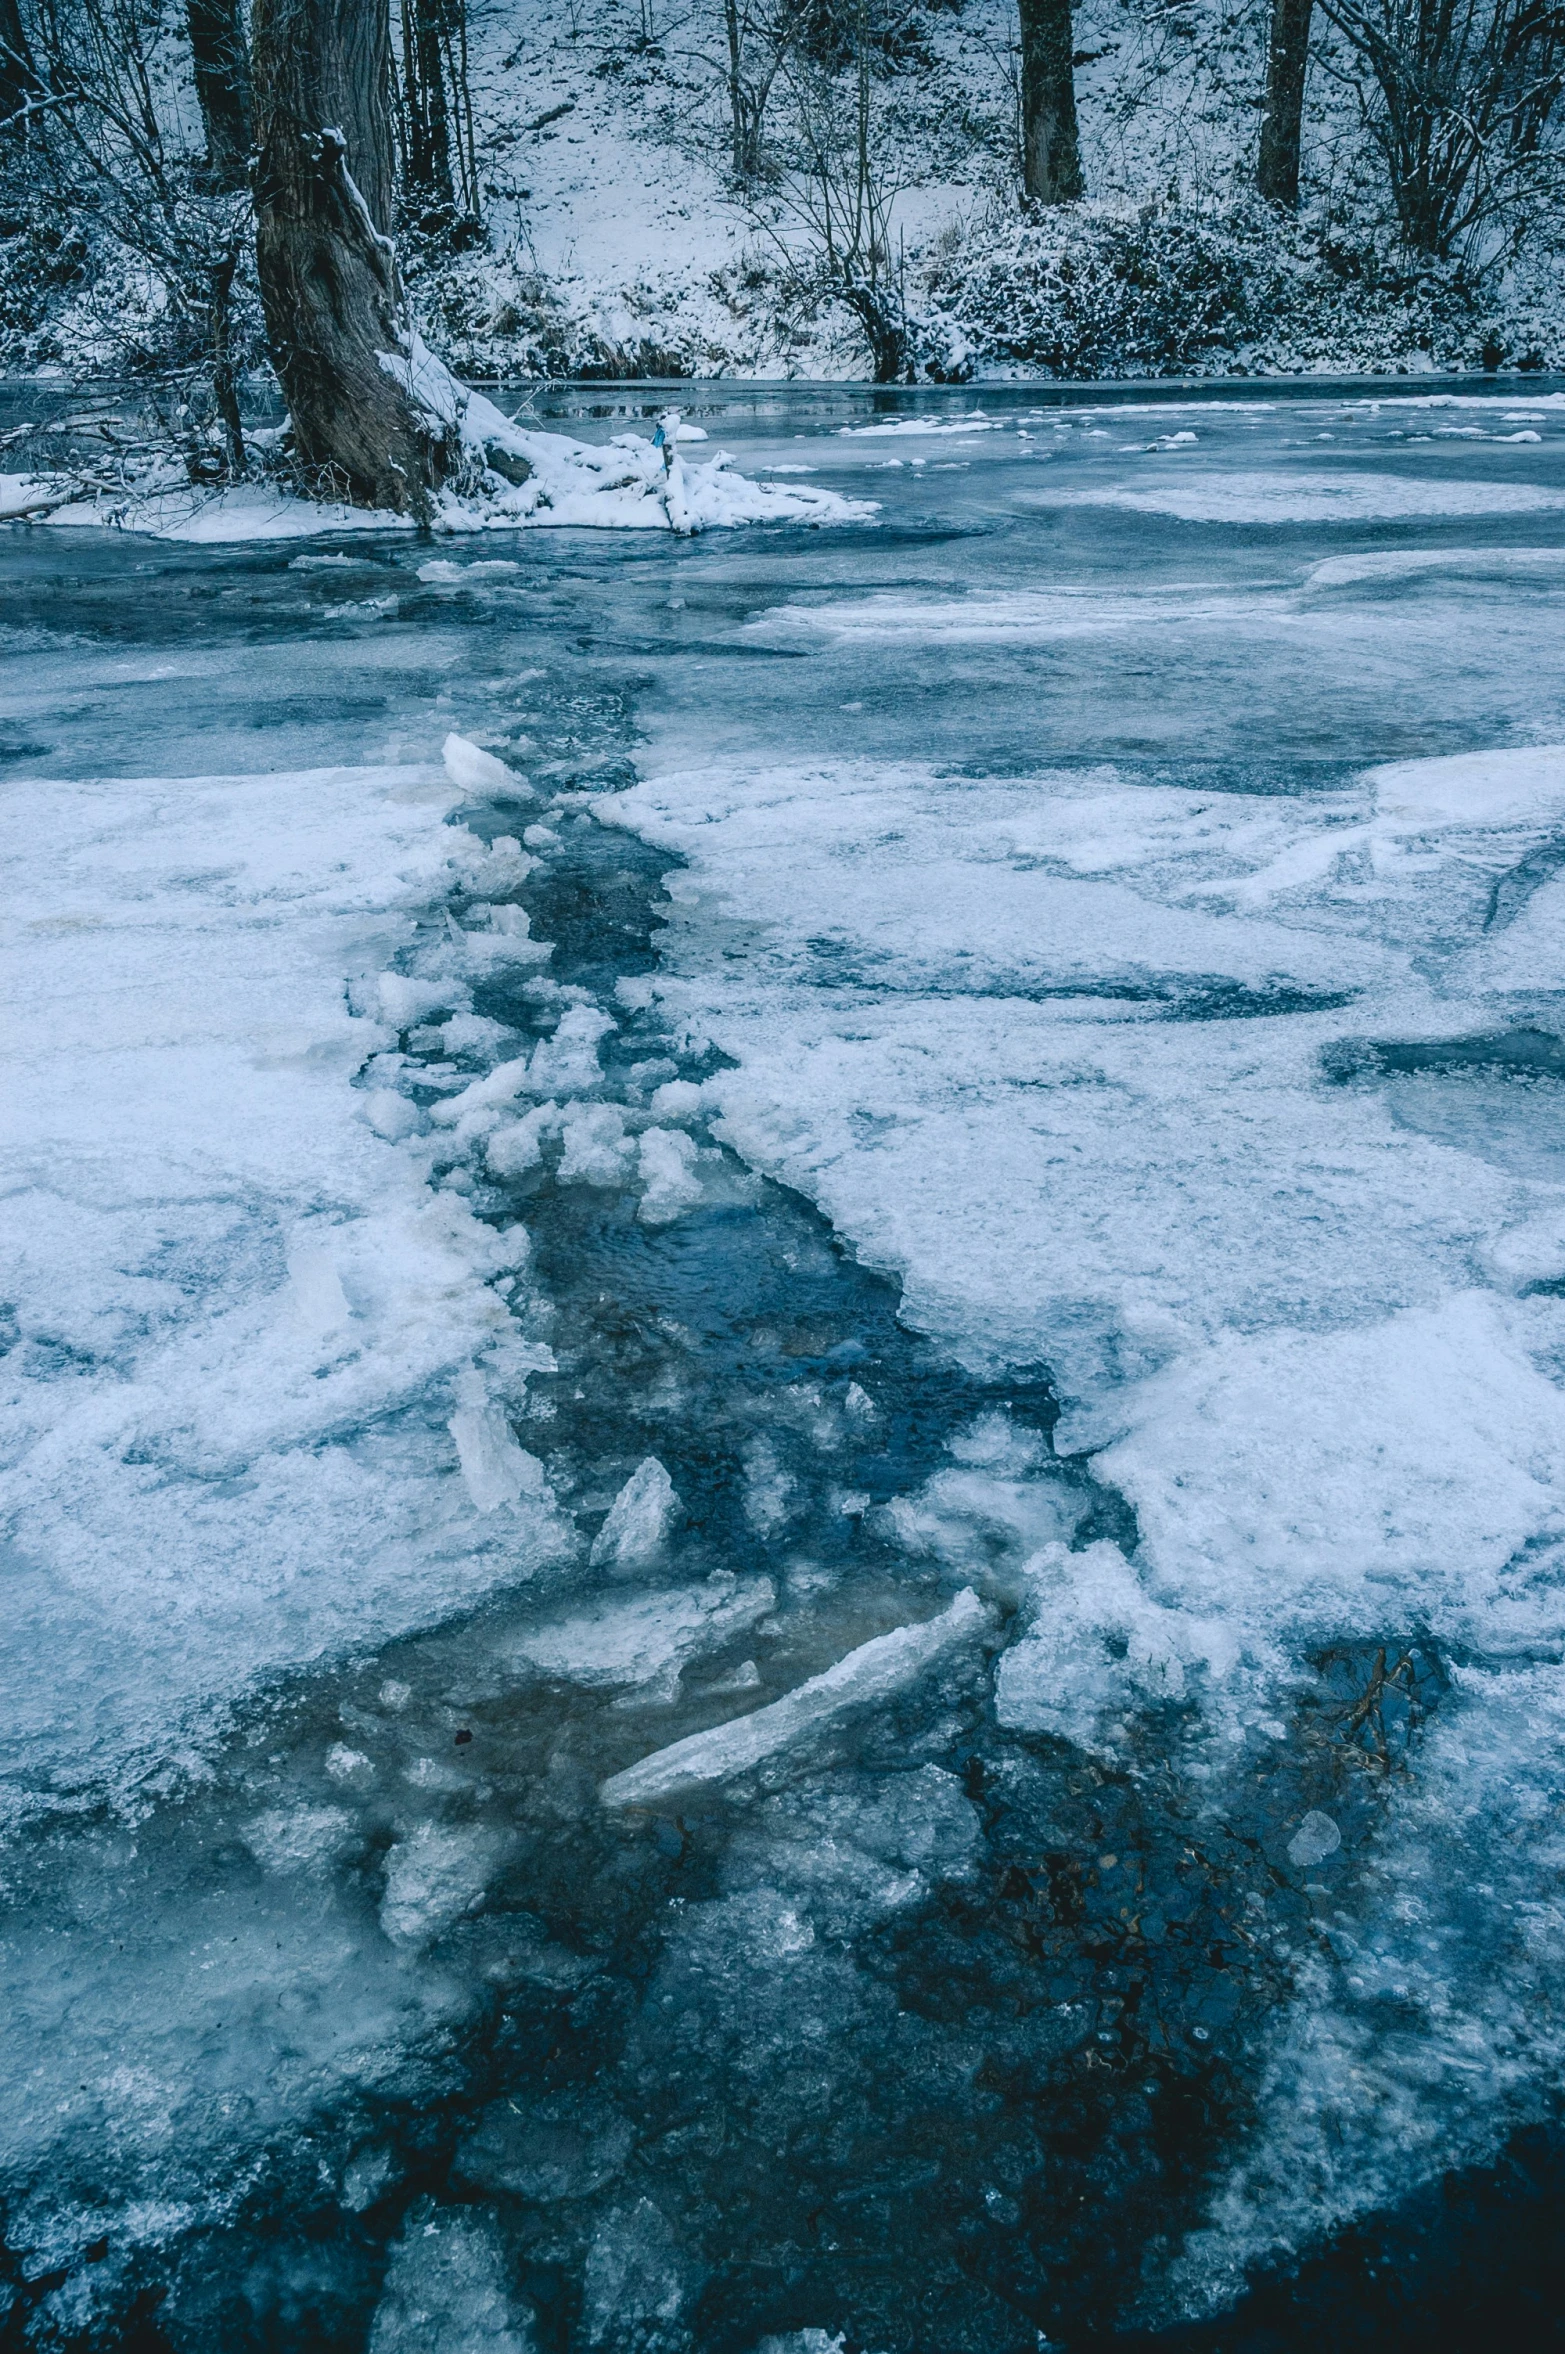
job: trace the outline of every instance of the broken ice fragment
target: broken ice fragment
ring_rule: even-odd
[[[646,1224],[668,1223],[701,1199],[701,1185],[695,1174],[697,1148],[692,1139],[680,1130],[656,1127],[645,1130],[640,1141],[640,1175],[645,1189],[637,1216]]]
[[[380,1912],[381,1927],[393,1943],[412,1945],[433,1939],[480,1903],[489,1881],[503,1860],[507,1844],[502,1834],[482,1826],[446,1827],[425,1823],[391,1849],[386,1866],[386,1889]]]
[[[625,1176],[634,1147],[624,1134],[625,1116],[619,1106],[608,1104],[589,1106],[572,1114],[563,1125],[563,1149],[557,1172],[560,1183],[578,1181],[601,1187],[617,1185]]]
[[[533,797],[528,781],[498,758],[467,739],[453,732],[446,737],[443,747],[444,765],[452,781],[465,790],[475,792],[502,792],[511,797],[521,794]]]
[[[528,1074],[528,1088],[535,1095],[570,1096],[585,1093],[599,1085],[603,1076],[598,1054],[598,1042],[617,1027],[612,1017],[593,1005],[577,1005],[564,1013],[551,1038],[541,1039],[533,1051]]]
[[[971,1642],[991,1628],[994,1616],[970,1588],[964,1588],[940,1616],[870,1640],[783,1698],[744,1717],[681,1740],[613,1776],[602,1785],[600,1796],[610,1806],[650,1804],[675,1792],[726,1780],[803,1743],[812,1733],[858,1707],[884,1701],[904,1689],[949,1652]]]
[[[756,1623],[774,1607],[777,1593],[770,1579],[722,1577],[698,1587],[642,1595],[536,1629],[507,1647],[507,1659],[551,1678],[592,1687],[646,1684],[675,1674],[685,1662]],[[751,1682],[760,1682],[752,1664]]]
[[[381,2297],[371,2324],[367,2354],[535,2354],[531,2317],[511,2298],[503,2245],[494,2216],[481,2210],[440,2208],[426,2198],[410,2208],[400,2240],[393,2247]]]
[[[241,1837],[263,1868],[274,1873],[316,1873],[352,1833],[353,1818],[341,1808],[330,1806],[272,1809],[242,1826]]]
[[[545,2204],[591,2196],[621,2172],[633,2146],[634,2132],[624,2116],[599,2092],[587,2086],[529,2098],[526,2094],[504,2096],[487,2105],[474,2129],[459,2145],[453,2171],[460,2183]]]
[[[542,1463],[518,1445],[502,1408],[487,1397],[476,1377],[470,1376],[458,1391],[462,1401],[447,1425],[457,1448],[461,1470],[475,1509],[484,1515],[506,1504],[516,1504],[524,1493],[541,1497],[545,1485]]]
[[[375,1767],[367,1755],[339,1742],[329,1747],[324,1760],[326,1770],[332,1779],[342,1784],[365,1789],[374,1782]]]
[[[647,1457],[620,1490],[594,1542],[590,1557],[591,1566],[624,1575],[649,1566],[662,1551],[680,1505],[666,1468],[656,1458]]]
[[[1317,1866],[1342,1846],[1341,1831],[1333,1819],[1321,1810],[1311,1809],[1303,1818],[1287,1849],[1290,1860],[1301,1869]]]
[[[584,2276],[582,2318],[586,2343],[593,2347],[622,2347],[666,2342],[654,2325],[674,2323],[683,2304],[684,2285],[677,2247],[661,2211],[644,2197],[634,2207],[609,2213],[602,2222],[588,2254]]]

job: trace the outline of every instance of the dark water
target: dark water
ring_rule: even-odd
[[[662,1741],[775,1698],[864,1639],[938,1608],[958,1580],[938,1524],[913,1566],[876,1510],[964,1460],[965,1435],[1007,1416],[1018,1468],[987,1537],[986,1590],[1002,1623],[1038,1531],[1135,1541],[1126,1503],[1055,1453],[1047,1366],[980,1381],[899,1322],[896,1289],[857,1264],[811,1207],[730,1159],[698,1211],[649,1228],[626,1192],[558,1183],[549,1164],[476,1198],[484,1215],[527,1222],[558,1370],[531,1381],[526,1439],[589,1534],[638,1460],[658,1456],[683,1502],[676,1573],[770,1577],[779,1597],[770,1640],[746,1626],[700,1660],[672,1716],[564,1686],[517,1685],[511,1649],[539,1614],[530,1595],[255,1695],[207,1784],[177,1792],[130,1832],[106,1812],[38,1826],[8,1861],[12,2018],[59,2049],[175,2050],[181,2105],[132,2144],[96,2135],[91,2112],[10,2183],[7,2344],[148,2349],[645,2349],[647,2354],[750,2354],[771,2332],[843,2331],[850,2354],[1017,2354],[1047,2344],[1242,2350],[1556,2341],[1565,2153],[1548,2125],[1255,2285],[1231,2315],[1146,2336],[1130,2328],[1255,2106],[1259,2039],[1325,1935],[1323,1901],[1277,1861],[1286,1824],[1329,1806],[1344,1843],[1325,1871],[1341,1907],[1448,1678],[1417,1626],[1307,1662],[1284,1740],[1246,1756],[1224,1821],[1193,1799],[1194,1711],[1152,1711],[1114,1765],[995,1725],[982,1656],[965,1657],[788,1772],[662,1814],[607,1814],[596,1784]],[[900,413],[900,396],[748,388],[686,397],[754,465],[806,445],[819,479],[887,500],[873,525],[670,541],[539,533],[504,543],[520,574],[456,592],[417,581],[429,551],[400,538],[351,545],[340,575],[290,569],[297,548],[194,549],[40,530],[7,537],[1,758],[28,775],[215,773],[427,758],[448,726],[505,746],[558,803],[558,846],[520,892],[558,981],[595,997],[656,966],[664,859],[591,821],[568,797],[686,757],[907,753],[980,773],[1110,757],[1140,772],[1306,791],[1370,760],[1543,733],[1559,719],[1558,591],[1509,589],[1451,663],[1449,611],[1396,581],[1371,581],[1325,633],[1281,619],[1264,679],[1189,661],[1142,616],[1108,663],[1100,639],[803,649],[754,617],[851,586],[861,596],[1020,594],[1052,581],[1177,591],[1189,548],[1168,518],[1065,509],[1017,519],[1014,473],[1037,461],[974,447],[941,476],[862,472],[877,444],[824,440],[823,428]],[[393,1968],[377,1925],[389,1850],[412,1810],[495,1842],[486,1905]],[[1231,536],[1228,579],[1260,599],[1304,562],[1364,543],[1435,546],[1437,524]],[[387,2252],[424,2234],[458,2251],[428,2278],[503,2285],[509,2316],[420,2322]],[[263,1874],[243,1826],[261,1810],[352,1814],[306,1884]],[[610,1093],[708,1073],[713,1060],[639,1014],[612,1041]],[[541,397],[541,418],[607,434],[650,405],[597,390]],[[1292,428],[1294,393],[1215,421],[1225,464],[1260,464],[1247,439]],[[1556,517],[1468,520],[1465,545],[1537,545]],[[536,1001],[497,986],[476,1008],[527,1034],[545,1026]],[[180,1957],[229,1940],[241,1961],[202,1989]],[[1357,424],[1350,463],[1384,465],[1385,419]],[[346,1738],[374,1783],[347,1791],[327,1761]],[[984,396],[992,415],[1052,406],[1031,388]],[[535,813],[502,803],[466,813],[492,835]],[[1463,447],[1462,471],[1510,462]]]

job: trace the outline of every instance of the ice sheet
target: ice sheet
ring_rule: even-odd
[[[1192,1702],[1236,1741],[1253,1736],[1322,1644],[1426,1641],[1468,1668],[1431,1752],[1431,1780],[1393,1799],[1368,1914],[1377,1958],[1312,1986],[1279,2023],[1260,2125],[1216,2195],[1162,2315],[1232,2295],[1244,2263],[1402,2191],[1458,2149],[1481,2156],[1559,2066],[1528,1907],[1553,1919],[1559,1857],[1517,1820],[1506,1829],[1503,1902],[1470,1890],[1487,1805],[1542,1823],[1557,1766],[1557,1709],[1534,1704],[1565,1648],[1565,1132],[1555,1006],[1565,754],[1549,744],[1392,763],[1293,798],[1130,783],[1109,769],[984,782],[896,765],[663,775],[601,808],[682,856],[661,989],[668,1010],[736,1059],[702,1090],[745,1157],[811,1195],[863,1257],[902,1276],[905,1313],[974,1364],[1047,1364],[1065,1405],[1056,1445],[1081,1450],[1135,1511],[1135,1547],[1042,1545],[996,1692],[1001,1721],[1114,1754],[1129,1715]],[[1412,2005],[1405,2034],[1387,2043],[1375,2007],[1388,1992]],[[940,1556],[961,1571],[963,1523],[944,1515]],[[1492,1761],[1466,1786],[1461,1759]]]
[[[1556,511],[1565,506],[1565,492],[1542,485],[1361,473],[1211,472],[1182,469],[1160,480],[1105,478],[1101,485],[1030,488],[1017,494],[1022,503],[1037,506],[1109,506],[1196,522],[1261,525],[1447,517],[1458,518]]]
[[[416,912],[487,856],[471,835],[444,822],[456,788],[432,769],[340,769],[236,778],[16,783],[9,793],[5,1177],[10,1295],[20,1331],[4,1399],[9,1624],[3,1717],[6,1777],[37,1792],[129,1780],[178,1757],[256,1677],[427,1620],[539,1566],[562,1542],[549,1498],[502,1427],[479,1468],[488,1365],[516,1345],[515,1318],[492,1286],[526,1264],[526,1234],[480,1224],[460,1196],[430,1192],[417,1143],[378,1135],[353,1074],[393,1033],[347,1001],[378,1004],[374,978],[411,941]]]

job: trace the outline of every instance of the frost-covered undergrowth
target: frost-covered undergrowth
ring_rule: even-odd
[[[660,776],[600,809],[686,861],[657,1002],[734,1057],[703,1089],[717,1128],[753,1164],[812,1197],[867,1261],[902,1277],[905,1315],[975,1367],[1047,1359],[1064,1407],[1056,1438],[1134,1506],[1140,1543],[1034,1553],[1022,1634],[997,1669],[999,1721],[1115,1757],[1146,1710],[1195,1705],[1210,1727],[1213,1806],[1237,1805],[1222,1761],[1282,1733],[1287,1697],[1335,1645],[1433,1642],[1455,1685],[1410,1791],[1392,1803],[1368,1899],[1343,1912],[1277,2032],[1259,2124],[1189,2255],[1187,2293],[1198,2302],[1231,2291],[1245,2262],[1410,2187],[1427,2167],[1482,2153],[1560,2077],[1558,1927],[1565,1896],[1548,1812],[1561,1767],[1565,1517],[1565,1192],[1559,1180],[1565,1065],[1552,1025],[1565,931],[1565,751],[1544,748],[1393,765],[1306,799],[1126,783],[1113,772],[976,783],[899,766]],[[1050,600],[883,596],[775,611],[756,626],[941,641],[994,628],[1046,640],[1093,618]],[[1307,1817],[1301,1868],[1335,1850],[1336,1823]]]
[[[1557,367],[1565,356],[1565,285],[1558,256],[1538,239],[1515,269],[1489,276],[1411,257],[1381,238],[1320,219],[1289,217],[1251,200],[1209,206],[1084,203],[1020,222],[997,211],[954,226],[921,249],[913,275],[912,340],[925,366],[954,379],[1034,372],[1070,378],[1237,374],[1398,372],[1423,368]]]
[[[1280,214],[1254,201],[1141,205],[1110,198],[1023,217],[1010,199],[922,226],[906,240],[900,289],[913,372],[942,383],[1046,376],[1079,379],[1180,375],[1410,372],[1502,366],[1553,369],[1565,362],[1565,285],[1559,256],[1540,235],[1509,270],[1487,274],[1410,257],[1372,229]],[[614,303],[605,288],[573,278],[554,283],[512,254],[480,251],[428,263],[413,288],[424,333],[461,369],[487,376],[864,376],[869,358],[854,322],[802,241],[789,262],[770,249],[741,253],[706,269],[674,260]]]

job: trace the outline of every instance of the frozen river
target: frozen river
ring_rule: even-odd
[[[1507,387],[950,394],[690,387],[685,411],[752,474],[879,502],[872,521],[673,536],[560,530],[207,547],[44,527],[0,537],[0,773],[6,780],[6,1636],[0,1670],[6,2053],[0,2084],[0,2340],[18,2346],[250,2354],[1028,2354],[1042,2346],[1427,2347],[1432,2313],[1542,2344],[1557,2312],[1565,1956],[1565,391]],[[609,388],[541,397],[539,422],[603,441],[659,406]]]

